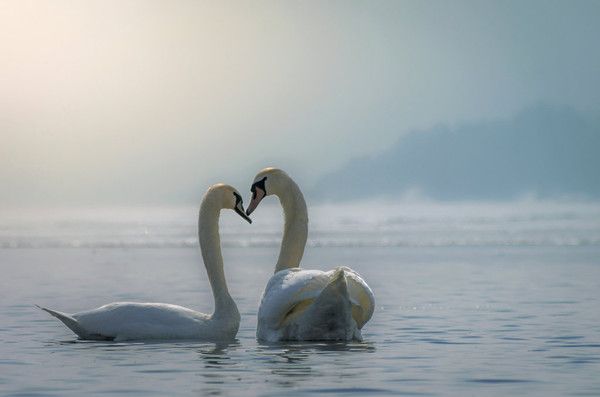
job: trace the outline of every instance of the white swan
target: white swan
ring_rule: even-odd
[[[251,187],[252,199],[246,211],[248,216],[252,213],[263,198],[269,195],[276,195],[279,199],[284,211],[285,222],[282,243],[275,273],[269,281],[263,293],[258,315],[257,339],[270,342],[288,340],[362,340],[361,328],[372,316],[374,309],[374,296],[366,282],[354,271],[346,267],[341,267],[325,272],[317,270],[304,270],[298,267],[302,258],[307,239],[308,227],[308,216],[305,200],[297,184],[283,171],[275,168],[266,168],[257,174]]]
[[[212,289],[216,308],[211,316],[180,306],[161,303],[148,303],[120,302],[108,304],[92,310],[71,314],[67,314],[45,308],[39,307],[56,317],[82,339],[95,340],[138,340],[159,339],[163,340],[180,339],[225,340],[234,339],[239,328],[240,316],[238,309],[228,290],[225,279],[221,252],[218,221],[221,209],[232,209],[250,223],[250,219],[244,212],[241,195],[231,186],[223,184],[210,186],[203,199],[199,214],[199,239],[202,255]]]

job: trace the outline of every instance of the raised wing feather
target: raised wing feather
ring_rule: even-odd
[[[349,293],[353,308],[352,314],[358,328],[361,329],[366,322],[371,318],[375,307],[374,295],[372,291],[365,281],[361,278],[359,274],[347,267],[342,267],[345,271],[346,279]]]

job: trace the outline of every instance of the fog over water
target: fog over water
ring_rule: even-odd
[[[310,205],[309,247],[429,247],[475,246],[492,247],[515,246],[600,246],[600,203],[541,201],[531,199],[505,203],[412,201],[408,200],[395,202],[376,200],[348,203]],[[110,207],[90,209],[36,209],[16,212],[9,210],[0,212],[0,248],[174,248],[197,247],[197,207]],[[242,224],[235,214],[224,211],[221,217],[222,244],[231,247],[267,247],[276,252],[280,244],[283,225],[282,211],[275,199],[269,198],[257,211],[252,225]]]
[[[594,1],[564,1],[440,2],[404,1],[301,3],[267,1],[256,4],[201,2],[92,1],[79,3],[58,0],[48,4],[34,1],[3,1],[0,5],[0,140],[0,201],[1,205],[194,204],[209,184],[227,181],[245,190],[253,175],[265,165],[276,165],[291,172],[306,190],[315,186],[322,176],[339,169],[351,159],[381,153],[411,131],[489,121],[498,123],[512,118],[522,110],[539,103],[568,107],[588,118],[600,117],[599,3]],[[436,164],[436,155],[430,149],[422,162]],[[467,165],[478,169],[479,162]]]

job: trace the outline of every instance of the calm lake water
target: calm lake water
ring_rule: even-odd
[[[121,209],[9,212],[0,215],[0,394],[6,396],[125,395],[376,395],[536,395],[541,396],[600,395],[600,204],[524,203],[513,204],[430,204],[320,206],[311,209],[311,232],[304,267],[326,269],[342,264],[359,271],[375,291],[377,306],[373,319],[364,327],[362,343],[289,343],[262,345],[255,340],[256,314],[260,295],[276,260],[281,218],[278,207],[259,208],[252,226],[230,214],[222,216],[225,267],[230,290],[243,316],[237,340],[227,345],[193,342],[161,343],[112,343],[79,341],[59,322],[33,306],[34,302],[69,313],[120,300],[171,302],[211,313],[212,297],[195,238],[196,209]]]

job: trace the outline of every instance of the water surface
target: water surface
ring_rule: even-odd
[[[587,209],[552,206],[536,211],[495,206],[466,206],[418,212],[399,209],[365,214],[364,210],[334,212],[324,207],[314,209],[310,243],[304,261],[305,267],[325,269],[344,263],[361,273],[376,293],[377,306],[373,319],[365,326],[363,343],[291,343],[264,345],[255,340],[257,303],[277,257],[276,230],[281,226],[277,210],[250,226],[228,215],[223,219],[224,255],[228,282],[243,318],[237,339],[228,345],[190,341],[172,343],[114,343],[78,341],[61,323],[32,306],[37,303],[69,313],[121,300],[172,302],[206,312],[212,311],[212,299],[199,251],[194,244],[194,219],[189,220],[185,210],[136,211],[112,210],[99,217],[95,211],[29,218],[5,217],[0,226],[0,295],[0,394],[9,396],[122,395],[359,395],[600,395],[600,254],[598,213],[593,205]],[[111,217],[105,214],[130,214]]]

